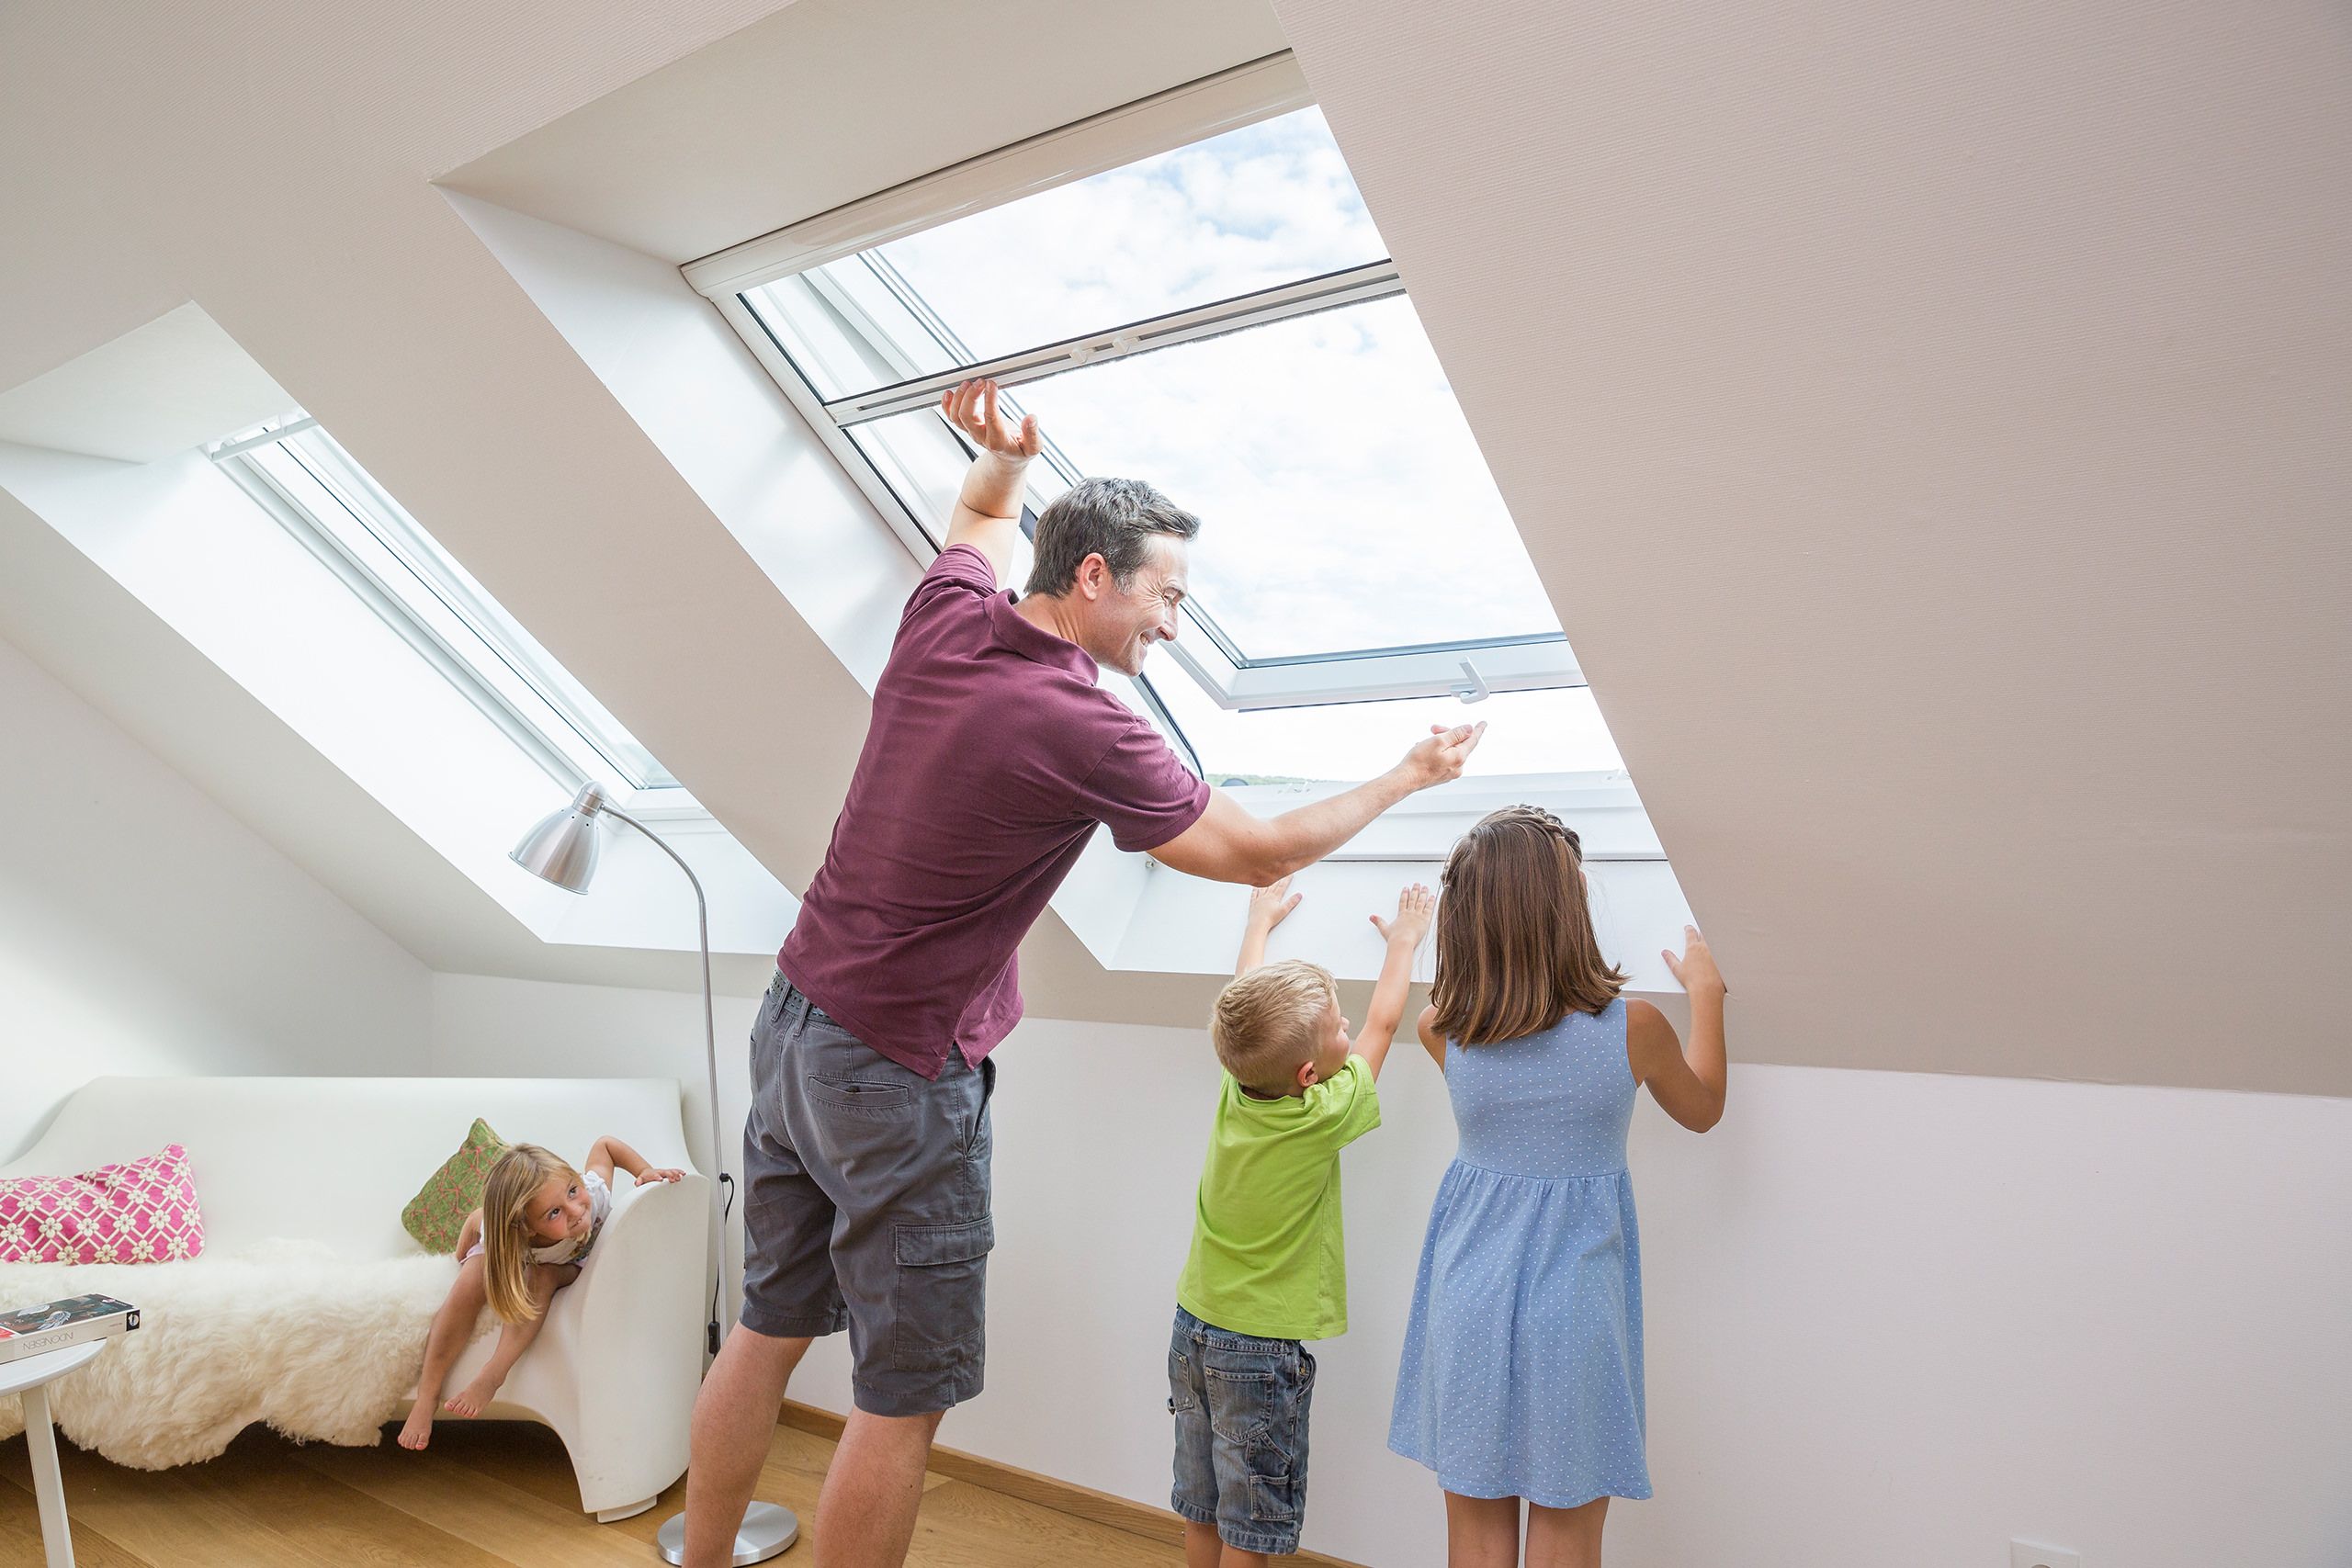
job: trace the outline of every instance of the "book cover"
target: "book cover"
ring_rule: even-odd
[[[0,1364],[95,1339],[114,1337],[140,1326],[139,1308],[103,1294],[86,1294],[0,1314]]]

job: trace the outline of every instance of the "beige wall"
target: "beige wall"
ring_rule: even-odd
[[[2334,0],[2241,6],[2114,0],[1997,0],[1926,7],[1800,0],[1600,6],[1487,0],[1470,12],[1407,0],[1272,0],[1546,585],[1690,901],[1743,998],[1752,1060],[2351,1095],[2352,928],[2352,728],[2323,717],[2351,707],[2352,470],[2342,459],[2352,398],[2352,32]],[[1845,1010],[1903,1027],[1843,1029]]]

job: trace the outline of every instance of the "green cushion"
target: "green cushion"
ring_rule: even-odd
[[[444,1163],[401,1212],[403,1228],[429,1253],[447,1254],[454,1251],[467,1216],[479,1205],[485,1178],[507,1147],[483,1120],[475,1119],[462,1145]]]

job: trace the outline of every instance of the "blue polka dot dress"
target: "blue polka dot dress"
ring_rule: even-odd
[[[1447,1046],[1446,1076],[1460,1145],[1434,1200],[1408,1325],[1388,1444],[1395,1451],[1431,1468],[1446,1491],[1475,1497],[1517,1496],[1549,1507],[1573,1507],[1604,1495],[1645,1499],[1652,1495],[1646,1469],[1638,1235],[1625,1149],[1635,1089],[1626,1052],[1626,1005],[1620,999],[1597,1015],[1572,1012],[1553,1028],[1501,1043]]]

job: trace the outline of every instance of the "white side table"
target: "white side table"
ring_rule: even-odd
[[[47,1385],[94,1359],[110,1341],[101,1338],[0,1364],[0,1396],[14,1393],[20,1396],[46,1559],[46,1568],[74,1568],[66,1508],[47,1393]]]

